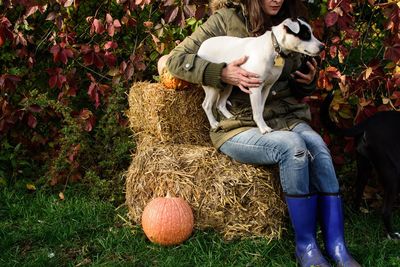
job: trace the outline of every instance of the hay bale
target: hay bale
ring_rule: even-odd
[[[211,147],[191,145],[158,144],[150,142],[146,144],[141,143],[126,174],[126,202],[129,210],[128,214],[133,223],[140,224],[140,218],[145,205],[152,199],[158,196],[165,196],[168,191],[171,195],[183,197],[189,202],[194,212],[196,229],[214,228],[226,240],[241,238],[262,237],[270,239],[280,238],[285,214],[285,206],[280,195],[281,191],[276,168],[264,168],[234,162]]]
[[[210,145],[208,129],[208,122],[201,106],[204,96],[204,91],[196,85],[186,90],[175,90],[167,89],[158,83],[139,82],[133,84],[128,95],[129,109],[127,113],[130,123],[131,128],[135,134],[138,140],[140,140],[147,136],[151,136],[164,143]]]

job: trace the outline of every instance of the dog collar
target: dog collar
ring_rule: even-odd
[[[281,57],[286,58],[290,55],[289,54],[285,54],[282,50],[277,40],[275,35],[274,34],[272,30],[271,33],[271,38],[274,49]]]

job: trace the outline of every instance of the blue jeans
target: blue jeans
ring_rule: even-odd
[[[262,135],[258,128],[253,128],[243,132],[233,137],[224,143],[220,148],[221,152],[240,162],[259,165],[279,164],[281,185],[284,192],[289,195],[305,195],[319,192],[322,193],[339,193],[339,186],[329,150],[320,135],[313,130],[307,123],[300,123],[294,127],[292,131],[275,131]]]

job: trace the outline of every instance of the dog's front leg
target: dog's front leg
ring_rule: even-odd
[[[262,108],[264,111],[265,104],[269,94],[270,90],[272,87],[274,83],[270,83],[272,84],[266,84],[262,87],[261,94],[262,94],[261,103]],[[272,129],[271,130],[272,132]]]
[[[260,87],[254,88],[250,88],[251,93],[250,94],[250,100],[253,113],[253,119],[257,125],[261,133],[263,134],[271,132],[272,130],[265,122],[263,116],[264,107],[265,103],[266,97],[264,96],[265,92],[264,93],[261,85]],[[267,95],[269,91],[271,86],[267,86],[269,87],[264,89],[265,90],[267,90]]]

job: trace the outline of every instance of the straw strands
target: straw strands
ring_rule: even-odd
[[[196,144],[209,145],[208,121],[202,108],[201,104],[204,98],[204,91],[198,87],[191,88],[187,90],[178,90],[165,89],[160,83],[138,82],[131,87],[128,97],[129,107],[127,114],[130,121],[130,125],[137,138],[140,139],[146,136],[151,136],[164,143]]]

